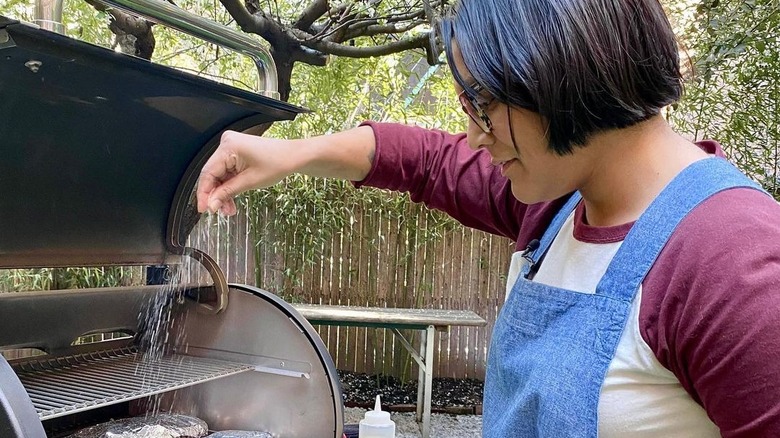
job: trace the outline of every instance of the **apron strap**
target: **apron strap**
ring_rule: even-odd
[[[723,158],[713,157],[692,163],[672,180],[634,224],[623,242],[596,288],[596,294],[630,302],[671,235],[680,223],[694,208],[714,194],[731,188],[742,187],[763,191],[760,186],[748,178]]]
[[[556,214],[540,240],[539,245],[535,250],[528,254],[528,259],[531,263],[527,264],[521,273],[521,276],[526,277],[532,267],[537,266],[541,258],[547,251],[567,219],[574,210],[582,198],[580,192],[573,192],[569,199]]]

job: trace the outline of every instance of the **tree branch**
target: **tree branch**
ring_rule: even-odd
[[[263,12],[259,12],[253,15],[248,10],[244,4],[239,0],[219,0],[223,5],[230,15],[244,32],[257,34],[270,42],[274,38],[275,34],[272,30],[274,26],[279,27],[278,23],[266,17]]]
[[[360,37],[369,36],[374,36],[382,34],[395,34],[407,32],[422,24],[426,24],[426,20],[420,20],[407,23],[401,26],[394,24],[360,26],[362,27],[352,32],[352,29],[348,30],[343,40],[348,40]]]
[[[328,55],[318,51],[304,46],[299,46],[292,55],[295,61],[299,61],[310,65],[317,66],[323,66],[327,65],[328,59]]]
[[[381,26],[388,26],[383,29],[389,33],[402,33],[426,22],[421,20],[426,17],[426,11],[422,9],[411,11],[407,7],[404,12],[394,13],[389,15],[374,17],[354,16],[347,20],[341,17],[336,21],[331,21],[322,27],[318,27],[318,32],[311,32],[315,39],[322,39],[334,42],[340,42],[362,36],[371,36],[383,33],[384,32],[378,28],[365,33],[360,31],[374,25],[379,25],[380,21],[386,22]],[[415,23],[406,27],[401,27],[406,30],[394,30],[398,29],[390,26],[392,24],[396,24],[407,21],[411,21]],[[433,5],[443,5],[445,0],[436,0]],[[339,24],[335,28],[331,29],[335,24]]]
[[[406,39],[402,39],[394,42],[382,45],[370,47],[358,47],[340,44],[332,42],[312,39],[312,36],[302,31],[295,29],[291,29],[287,32],[290,37],[297,39],[301,45],[314,49],[327,54],[355,58],[365,58],[378,56],[382,56],[416,48],[422,48],[427,49],[430,37],[428,33],[423,33],[414,37]]]
[[[336,42],[340,42],[360,36],[370,36],[372,33],[365,34],[360,31],[374,25],[379,25],[380,20],[384,20],[387,24],[381,26],[387,26],[385,29],[389,30],[396,29],[390,25],[402,22],[415,19],[412,17],[423,18],[425,12],[421,10],[416,12],[397,16],[393,15],[382,17],[356,17],[340,23],[335,29],[327,29],[334,24],[333,22],[329,23],[324,30],[314,35],[314,39],[321,39]],[[416,20],[414,26],[409,27],[409,30],[419,24],[425,23],[424,21]],[[404,31],[390,31],[390,33],[400,33]]]
[[[97,10],[109,13],[111,17],[109,25],[109,28],[116,37],[116,40],[124,52],[149,60],[153,54],[156,42],[152,29],[154,23],[103,4],[93,0],[86,1]],[[129,39],[128,36],[134,37]]]
[[[315,0],[307,6],[293,25],[293,27],[307,32],[312,25],[313,25],[316,20],[326,14],[329,10],[329,4],[328,0]]]
[[[348,34],[351,27],[353,26],[357,28],[366,27],[373,24],[377,24],[378,20],[375,18],[353,18],[339,24],[335,28],[331,29],[326,28],[327,33],[321,32],[313,36],[315,39],[326,40],[336,42],[341,42],[345,40],[344,36]],[[328,26],[331,26],[336,23],[329,23]]]
[[[387,23],[394,23],[402,21],[413,20],[418,19],[425,16],[425,11],[421,9],[410,13],[394,15],[387,17]]]

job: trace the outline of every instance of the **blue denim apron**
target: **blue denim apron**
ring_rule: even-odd
[[[701,202],[717,192],[735,187],[760,188],[722,158],[708,158],[692,164],[681,172],[658,196],[632,227],[597,286],[594,295],[544,285],[527,279],[531,266],[537,264],[581,198],[576,192],[557,215],[543,236],[538,248],[530,256],[531,263],[523,267],[496,321],[489,352],[484,397],[483,437],[596,437],[598,433],[598,407],[601,387],[627,321],[632,302],[641,283],[670,236],[683,218]]]

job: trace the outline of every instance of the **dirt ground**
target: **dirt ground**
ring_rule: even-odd
[[[402,382],[397,378],[339,371],[346,407],[354,407],[373,408],[376,395],[380,395],[383,409],[393,411],[400,411],[409,410],[410,405],[415,405],[417,400],[417,379],[406,383]],[[483,382],[475,379],[434,378],[432,389],[432,412],[460,413],[481,413]]]

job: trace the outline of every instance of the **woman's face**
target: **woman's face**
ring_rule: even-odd
[[[587,148],[575,148],[574,153],[562,156],[556,154],[549,149],[544,120],[536,113],[525,109],[508,106],[495,100],[484,91],[480,101],[491,102],[483,108],[492,125],[492,130],[487,134],[470,116],[467,134],[469,145],[474,149],[484,148],[490,153],[493,165],[499,167],[502,174],[510,181],[513,194],[521,202],[529,204],[556,199],[579,188],[585,176],[584,156]],[[474,79],[466,69],[457,45],[453,43],[453,60],[460,75],[467,84],[473,83]],[[510,128],[510,122],[514,131],[516,144],[513,144]],[[456,82],[456,93],[463,91]]]

